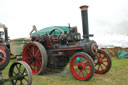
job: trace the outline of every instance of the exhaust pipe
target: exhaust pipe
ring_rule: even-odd
[[[5,34],[5,42],[8,43],[8,29],[4,24],[3,26]]]
[[[5,33],[5,42],[8,42],[8,30],[6,29],[4,29]]]
[[[80,7],[82,16],[82,20],[83,30],[83,38],[86,39],[84,38],[89,39],[90,36],[94,36],[93,35],[89,35],[88,22],[88,7],[89,6],[85,5]]]

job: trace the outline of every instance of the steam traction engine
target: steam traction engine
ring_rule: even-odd
[[[62,32],[61,30],[56,28],[56,29],[51,30],[49,34],[47,32],[46,35],[41,36],[36,32],[38,36],[31,36],[32,40],[29,44],[28,42],[24,47],[23,54],[23,61],[27,62],[31,68],[33,74],[41,74],[45,72],[46,68],[55,69],[62,69],[66,66],[69,61],[70,63],[70,70],[75,78],[79,80],[90,80],[94,74],[94,72],[99,74],[103,74],[108,72],[110,70],[111,66],[111,59],[110,57],[105,51],[98,49],[98,47],[95,41],[89,39],[89,37],[94,36],[89,34],[88,25],[88,16],[87,14],[88,6],[81,6],[80,9],[81,9],[83,26],[83,39],[81,39],[80,33],[77,32],[77,27],[69,28],[69,33],[65,32],[67,31]],[[36,31],[35,25],[34,28]],[[58,33],[60,34],[57,34]]]

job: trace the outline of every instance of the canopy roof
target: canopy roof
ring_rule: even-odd
[[[49,34],[51,30],[56,29],[58,29],[62,31],[62,32],[67,31],[67,33],[69,33],[69,29],[71,29],[67,26],[50,26],[52,27],[47,27],[42,29],[37,32],[41,34],[39,35],[45,35],[47,32]],[[37,34],[35,32],[30,35],[32,36],[37,36]],[[57,31],[56,30],[56,34],[59,34],[61,32]]]

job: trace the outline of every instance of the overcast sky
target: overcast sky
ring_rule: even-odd
[[[72,24],[70,25],[73,26],[77,26],[80,33],[81,31],[82,33],[81,14],[79,7],[82,5],[88,5],[89,7],[88,13],[89,19],[89,29],[91,34],[111,33],[119,34],[123,34],[128,35],[128,0],[0,0],[0,23],[6,24],[6,25],[9,29],[9,35],[11,39],[23,37],[28,37],[30,32],[32,29],[32,25],[36,25],[38,29],[38,30],[49,26],[68,26],[68,23]]]

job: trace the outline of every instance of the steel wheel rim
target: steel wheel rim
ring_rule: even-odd
[[[0,50],[0,63],[1,65],[5,63],[7,57],[5,51],[4,52],[1,48]]]
[[[92,72],[92,65],[89,59],[88,59],[88,57],[85,56],[85,55],[80,54],[73,57],[71,61],[71,64],[70,64],[71,65],[70,68],[71,68],[71,71],[72,73],[75,77],[76,78],[80,80],[85,80],[89,78]],[[77,58],[80,58],[80,62],[77,61]],[[82,61],[82,57],[84,60]],[[77,64],[74,63],[77,62]],[[78,70],[76,71],[76,70]],[[82,62],[81,61],[82,61]],[[82,68],[81,68],[82,67]],[[78,71],[78,72],[77,71]]]
[[[101,51],[98,51],[97,56],[98,60],[97,58],[97,63],[95,65],[95,72],[98,73],[105,73],[109,68],[110,62],[107,54]]]
[[[26,46],[24,51],[23,54],[23,61],[25,61],[30,67],[32,71],[32,75],[33,73],[34,75],[40,73],[42,66],[43,61],[42,60],[42,56],[40,50],[37,45],[36,45],[33,43],[28,43],[30,44],[26,44],[28,45]]]
[[[32,83],[32,74],[31,70],[28,65],[24,62],[23,61],[20,61],[13,63],[10,68],[9,71],[9,77],[16,77],[12,80],[11,81],[12,85],[31,85]]]

